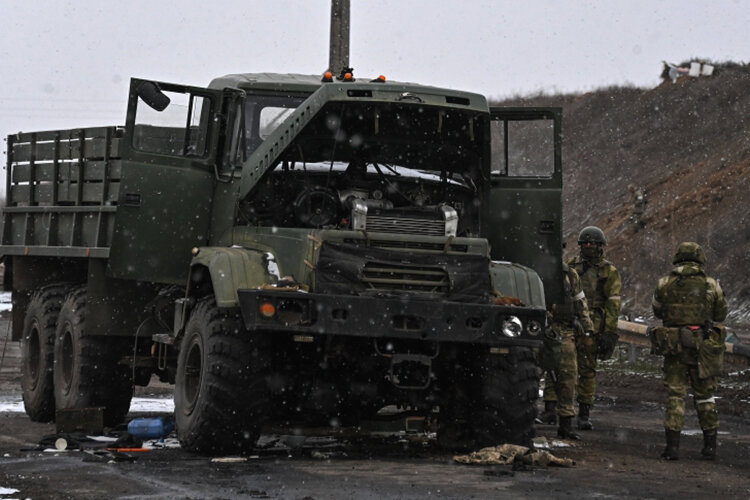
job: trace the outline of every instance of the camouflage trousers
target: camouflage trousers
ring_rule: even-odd
[[[550,382],[545,384],[543,397],[544,401],[557,401],[557,414],[562,417],[575,416],[575,412],[573,404],[577,375],[577,359],[574,330],[566,328],[560,328],[559,331],[562,337],[561,356],[560,365],[554,377],[549,371],[544,379]]]
[[[579,404],[583,403],[592,406],[594,402],[596,387],[597,351],[597,345],[595,337],[587,336],[579,336],[575,338],[576,345],[578,366],[577,399]]]
[[[699,378],[697,362],[697,352],[692,356],[684,356],[688,353],[683,351],[682,355],[665,355],[663,367],[663,382],[668,392],[668,396],[664,421],[664,427],[669,430],[680,431],[684,425],[685,415],[685,399],[690,387],[693,393],[694,403],[702,430],[716,430],[719,426],[719,419],[714,400],[713,395],[717,387],[717,377]],[[686,357],[695,359],[688,359],[686,364]]]

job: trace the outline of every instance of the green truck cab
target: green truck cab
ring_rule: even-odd
[[[204,88],[132,79],[125,126],[14,134],[8,138],[8,172],[0,251],[6,264],[5,285],[13,294],[13,338],[22,340],[24,405],[33,421],[52,421],[57,410],[101,406],[108,426],[120,422],[128,412],[133,385],[147,385],[154,374],[175,385],[175,417],[181,446],[204,454],[251,451],[265,423],[353,425],[389,405],[438,420],[438,442],[448,447],[457,440],[477,446],[505,442],[527,443],[533,435],[539,382],[536,354],[546,328],[546,306],[561,296],[561,111],[555,108],[491,108],[483,95],[383,79],[262,73],[223,76]]]

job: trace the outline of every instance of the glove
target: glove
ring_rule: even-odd
[[[613,354],[617,344],[619,338],[616,332],[606,332],[601,334],[597,344],[597,358],[601,360],[606,360],[610,358]]]
[[[549,372],[556,372],[558,371],[561,359],[562,337],[550,328],[545,334],[541,355],[540,364],[543,369]]]

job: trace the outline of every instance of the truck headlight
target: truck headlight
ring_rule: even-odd
[[[530,320],[527,326],[527,330],[529,334],[536,336],[537,335],[542,331],[542,327],[541,323],[535,320]]]
[[[523,325],[521,321],[518,317],[514,316],[507,316],[502,322],[501,326],[501,330],[503,334],[509,337],[515,337],[520,336],[523,330]]]

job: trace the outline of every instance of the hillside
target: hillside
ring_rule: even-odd
[[[730,303],[730,325],[747,326],[750,322],[750,178],[750,65],[717,64],[713,75],[694,78],[684,76],[673,82],[667,79],[653,89],[609,88],[580,95],[542,96],[512,99],[495,105],[549,105],[563,107],[564,216],[563,233],[567,243],[567,256],[577,251],[576,236],[585,225],[598,225],[609,237],[607,255],[621,271],[623,279],[623,313],[651,319],[650,302],[656,279],[669,270],[674,249],[682,241],[696,241],[702,245],[708,257],[707,271],[720,281]],[[629,183],[645,189],[647,200],[643,229],[628,221],[633,205]]]

